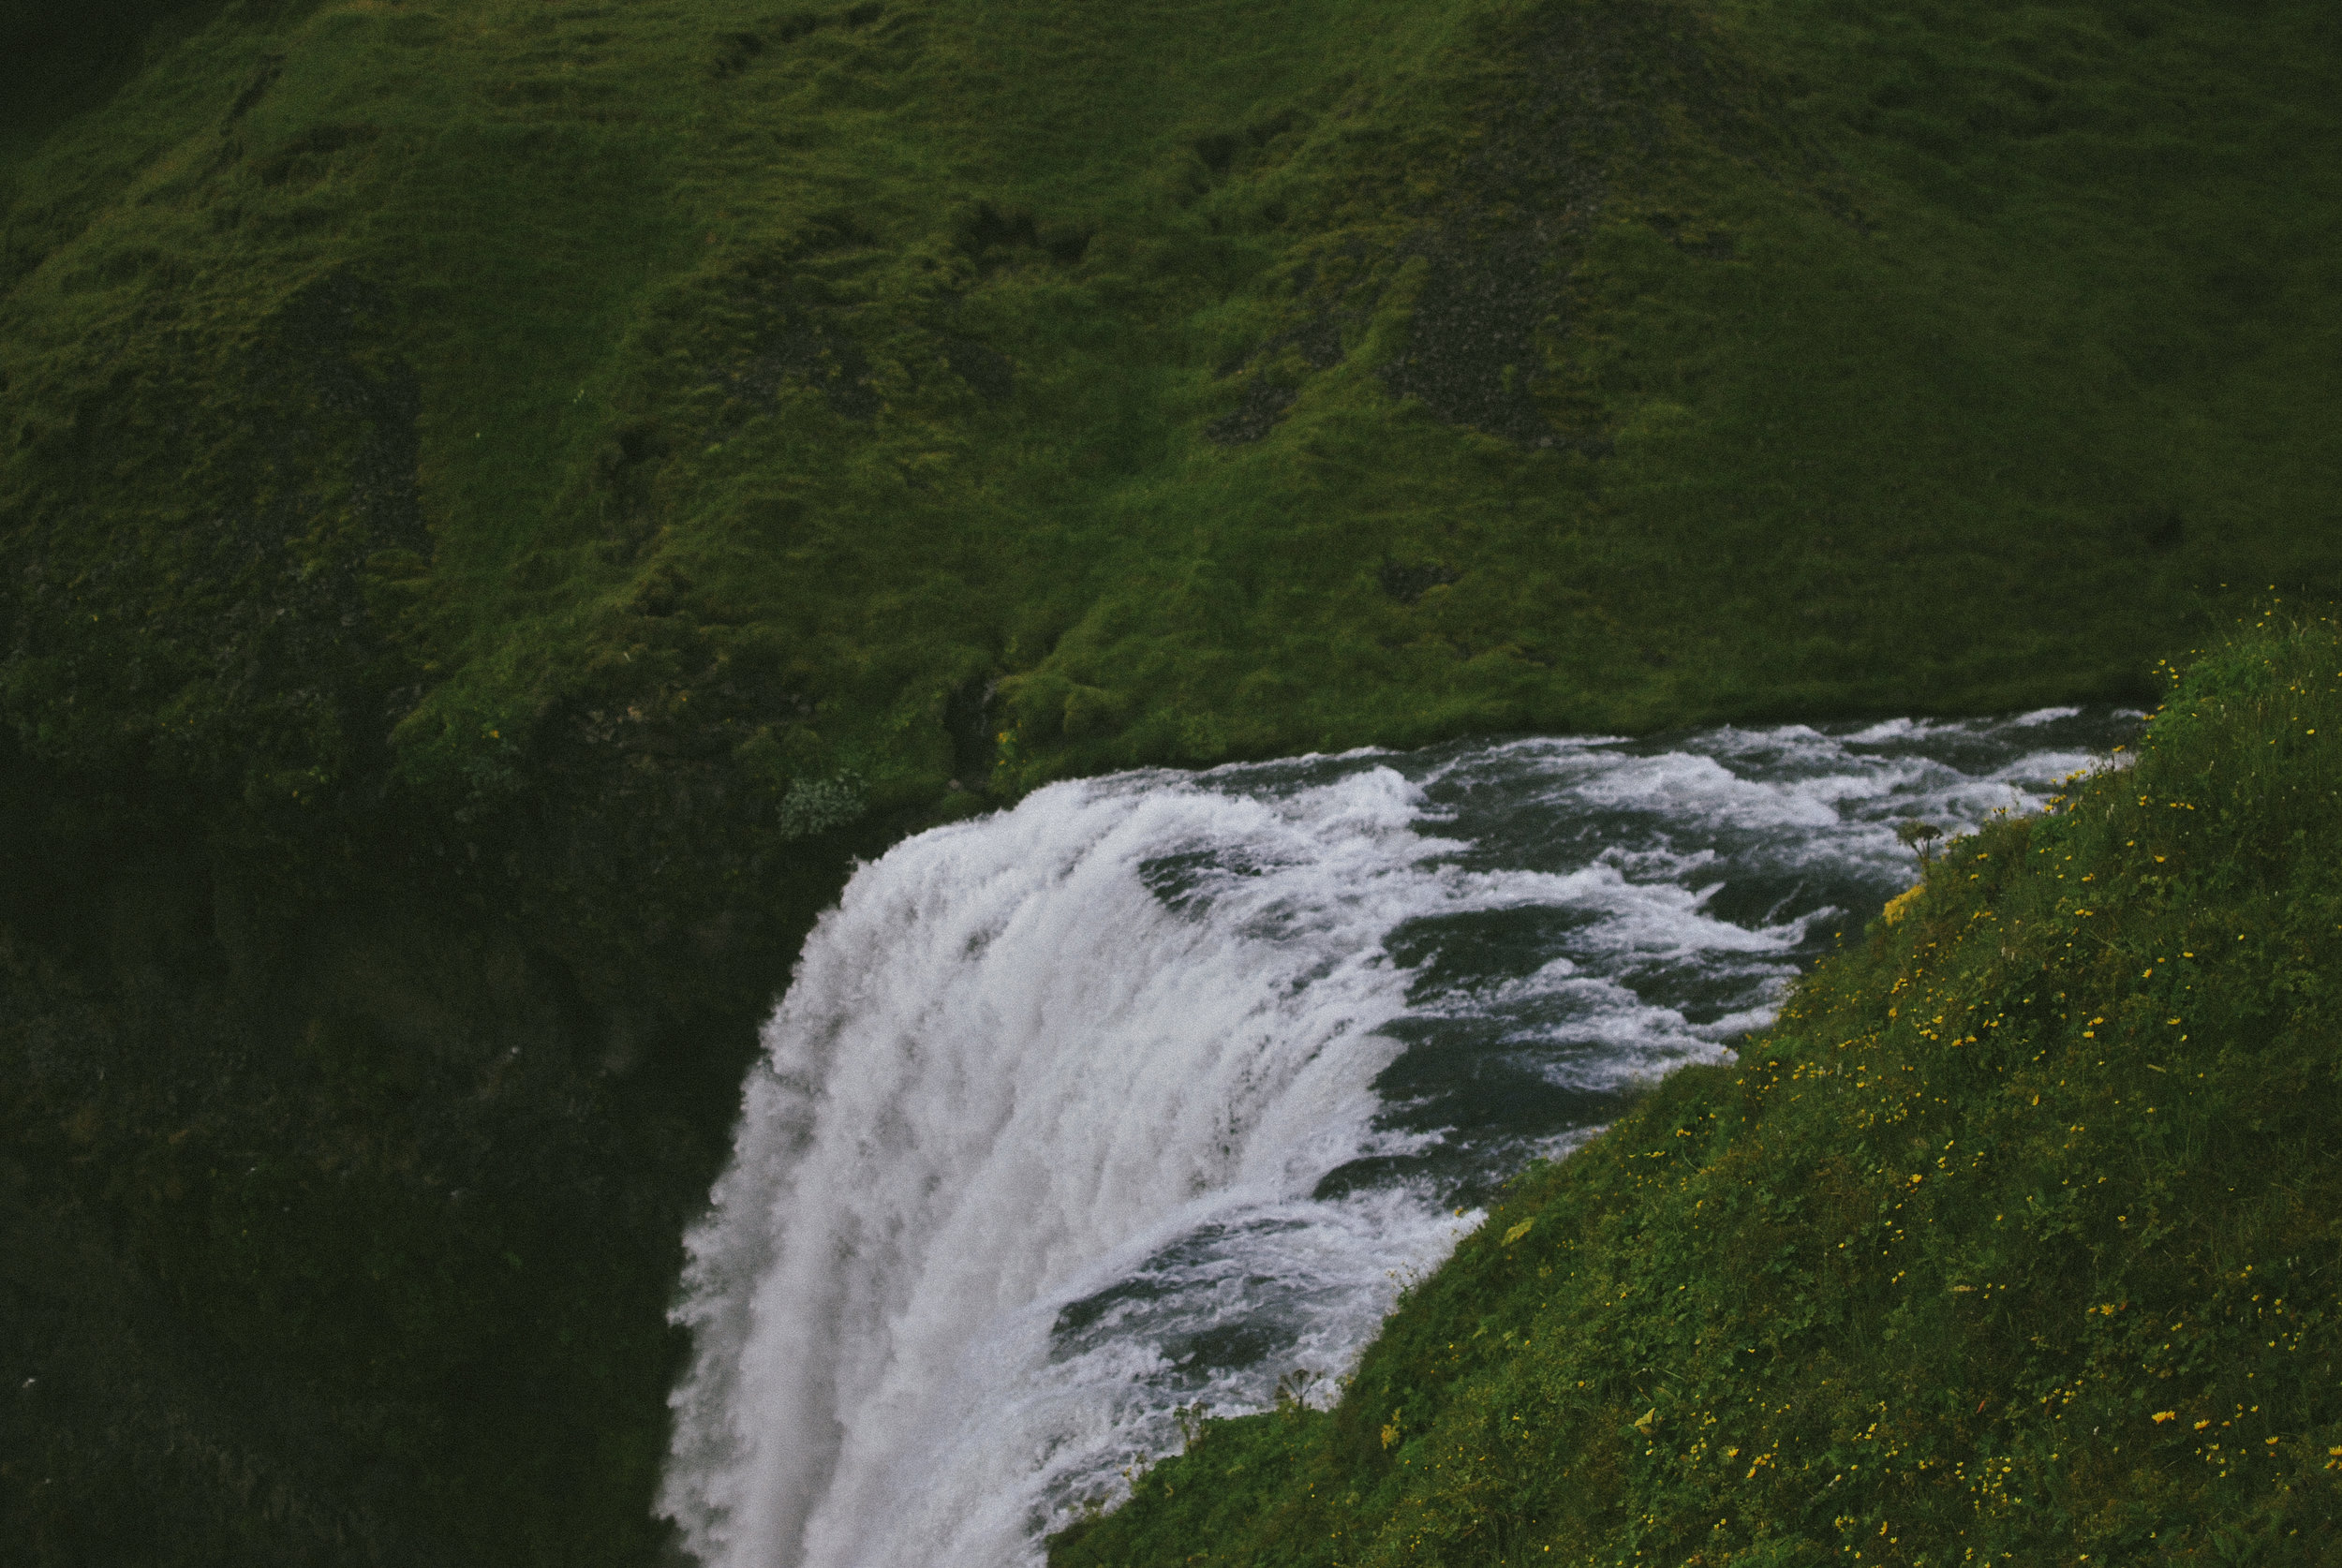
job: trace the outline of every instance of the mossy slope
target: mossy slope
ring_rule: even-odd
[[[1208,1425],[1185,1455],[1145,1474],[1129,1505],[1055,1542],[1052,1564],[1623,1563],[2330,1561],[2342,1505],[2342,1320],[2332,1272],[2342,1252],[2330,1131],[2341,1103],[2342,640],[2324,623],[2265,627],[2194,667],[2153,721],[2135,765],[2088,777],[2044,817],[2003,820],[1943,851],[1913,898],[1799,984],[1775,1028],[1744,1046],[1738,1067],[1684,1069],[1582,1152],[1526,1175],[1449,1264],[1410,1292],[1330,1414],[1302,1410]]]
[[[1638,727],[1761,709],[1968,708],[2121,688],[2218,585],[2328,580],[2342,383],[2328,229],[2338,206],[2330,8],[2136,4],[1849,8],[1803,0],[1256,7],[881,6],[349,4],[226,9],[11,165],[0,361],[14,429],[0,473],[14,630],[4,674],[12,721],[44,758],[231,774],[272,805],[313,804],[389,730],[410,779],[492,799],[561,748],[618,744],[586,714],[672,716],[776,791],[848,770],[889,802],[1090,767],[1521,727]],[[1006,748],[952,747],[950,694],[998,680]],[[1915,628],[1903,607],[1956,582],[1964,607]]]
[[[1370,0],[1110,6],[924,0],[780,8],[742,0],[107,0],[80,41],[52,7],[0,67],[0,1207],[22,1375],[0,1466],[0,1521],[49,1560],[645,1561],[671,1341],[657,1318],[684,1215],[712,1174],[738,1068],[807,913],[890,835],[1072,771],[1522,728],[1636,728],[1755,713],[1979,708],[2121,691],[2229,584],[2331,586],[2342,358],[2336,350],[2335,16],[2326,6],[2138,0],[1855,7],[1818,0]]]

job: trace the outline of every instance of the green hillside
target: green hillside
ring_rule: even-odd
[[[663,1538],[647,1516],[678,1346],[661,1320],[686,1224],[721,1160],[741,1069],[799,936],[852,865],[909,831],[1080,772],[1519,730],[1648,730],[1729,717],[1972,711],[2146,692],[2153,661],[2252,595],[2340,594],[2342,20],[2309,1],[1294,0],[1292,4],[686,0],[0,0],[0,1315],[14,1401],[0,1409],[0,1530],[41,1561],[650,1561]]]
[[[2342,372],[2331,229],[2342,177],[2329,7],[2118,5],[1868,7],[1689,3],[857,6],[481,4],[231,7],[11,162],[0,356],[15,429],[0,476],[13,605],[5,701],[32,754],[73,766],[232,775],[268,809],[330,803],[388,728],[405,777],[496,801],[559,748],[651,723],[725,748],[767,791],[851,772],[885,804],[1071,769],[1522,727],[1638,727],[1755,711],[1979,707],[2126,688],[2220,584],[2331,584]],[[1001,711],[955,756],[944,710],[997,679]],[[1964,605],[1914,632],[1908,607],[1956,587]]]
[[[1305,1408],[1204,1426],[1185,1455],[1146,1473],[1125,1509],[1058,1538],[1052,1565],[1593,1564],[2330,1563],[2342,1526],[2342,1323],[2331,1270],[2342,1258],[2342,1185],[2329,1154],[2342,1095],[2335,1045],[2342,1031],[2342,641],[2332,623],[2266,626],[2193,668],[2154,720],[2134,765],[2083,779],[2045,817],[2004,820],[1941,851],[1920,885],[1800,984],[1775,1028],[1743,1045],[1737,1066],[1681,1070],[1582,1152],[1525,1174],[1450,1264],[1412,1289],[1329,1414]]]

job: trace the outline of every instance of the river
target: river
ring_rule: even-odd
[[[1505,1176],[1595,1133],[1638,1086],[1682,1063],[1729,1060],[1733,1040],[1767,1023],[1786,982],[1914,879],[1894,824],[1913,816],[1956,832],[2003,809],[2025,809],[2137,728],[2136,713],[2057,708],[2005,719],[1718,729],[1650,740],[1535,738],[1104,777],[1044,788],[1007,811],[917,836],[861,869],[809,938],[746,1087],[734,1156],[689,1247],[678,1321],[693,1337],[660,1504],[709,1568],[1022,1568],[1083,1501],[1118,1496],[1128,1467],[1178,1447],[1180,1410],[1253,1411],[1299,1383],[1326,1401],[1407,1280],[1438,1265]]]

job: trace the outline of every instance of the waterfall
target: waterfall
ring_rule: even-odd
[[[1542,739],[1252,765],[1195,775],[1151,771],[1045,788],[1006,812],[918,836],[861,870],[809,938],[745,1089],[734,1155],[689,1248],[678,1321],[693,1337],[661,1502],[700,1561],[727,1568],[1029,1563],[1070,1507],[1114,1493],[1125,1467],[1175,1445],[1178,1408],[1258,1409],[1287,1372],[1345,1370],[1409,1275],[1436,1265],[1504,1173],[1587,1134],[1631,1080],[1728,1052],[1840,912],[1893,893],[1909,876],[1891,821],[1913,813],[1956,827],[2040,790],[2121,725],[2122,717],[2059,710],[2002,722],[1726,731],[1663,743]]]

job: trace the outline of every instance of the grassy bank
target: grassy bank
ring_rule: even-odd
[[[1132,7],[477,4],[232,6],[174,40],[102,108],[54,126],[10,160],[0,359],[16,429],[0,466],[15,632],[4,689],[29,748],[65,762],[230,773],[275,809],[316,810],[386,728],[406,778],[492,806],[562,747],[622,746],[635,724],[674,722],[773,794],[849,773],[884,805],[1086,768],[1519,728],[1637,728],[1755,712],[1964,709],[2125,690],[2220,588],[2328,584],[2341,377],[2330,229],[2341,161],[2325,7],[2102,3],[1863,11],[1803,1]],[[1906,609],[1959,584],[1962,608],[1912,627]],[[955,749],[949,710],[999,686]]]
[[[2332,591],[2342,356],[2331,246],[2341,172],[2330,7],[2141,0],[1855,7],[1823,0],[1305,0],[1284,7],[889,0],[789,7],[740,0],[107,0],[83,28],[18,5],[0,89],[0,1086],[9,1386],[0,1519],[47,1561],[649,1561],[676,1235],[720,1156],[734,1085],[797,934],[860,852],[1068,773],[1516,729],[1646,729],[1722,717],[1998,707],[2124,693],[2231,591]]]
[[[1583,1151],[1526,1174],[1452,1262],[1409,1293],[1330,1414],[1301,1409],[1206,1426],[1186,1454],[1146,1473],[1127,1507],[1057,1539],[1052,1564],[1612,1563],[2326,1562],[2342,1522],[2342,1329],[2332,1270],[2342,1255],[2327,1134],[2337,1110],[2335,985],[2342,975],[2342,638],[2322,622],[2264,627],[2191,668],[2153,721],[2134,764],[2083,779],[2046,816],[2002,821],[1936,855],[1920,886],[1800,984],[1774,1028],[1743,1047],[1737,1067],[1684,1069]]]

